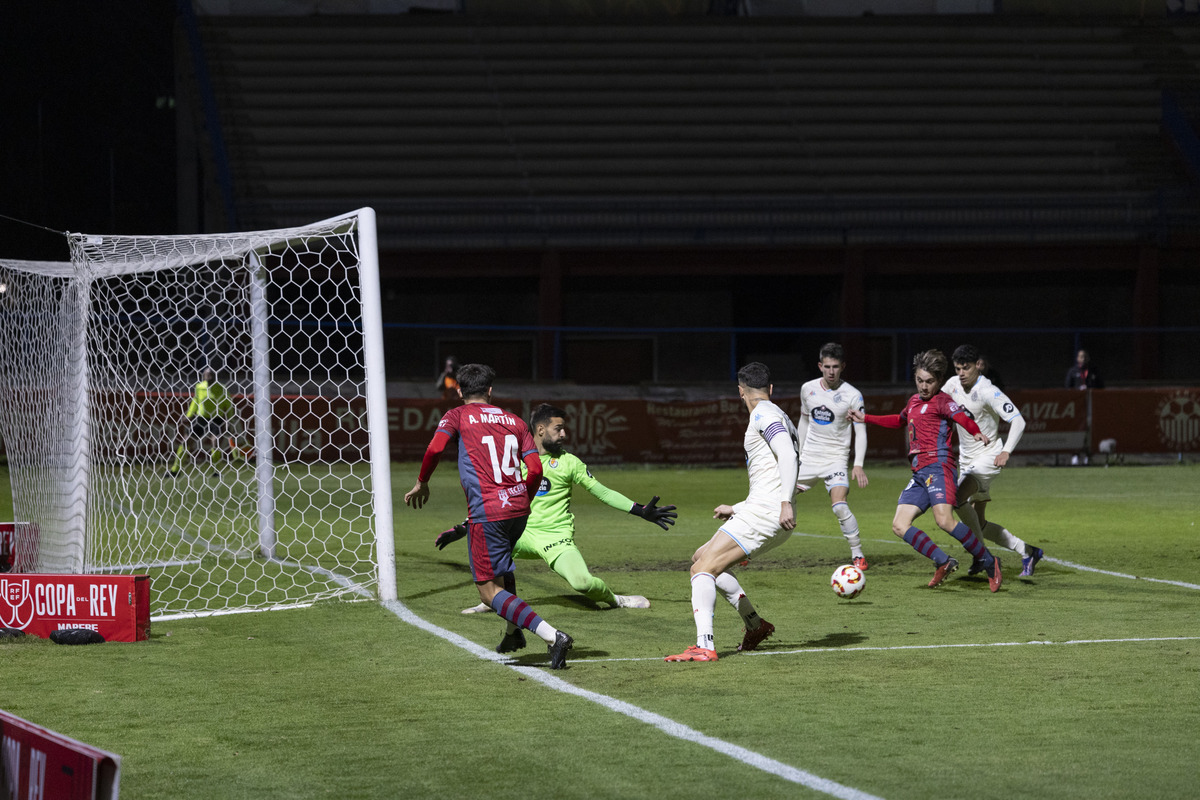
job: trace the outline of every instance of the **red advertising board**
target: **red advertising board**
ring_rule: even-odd
[[[746,423],[745,410],[732,392],[729,397],[709,400],[667,402],[644,399],[551,399],[568,413],[570,448],[590,463],[737,464],[743,462],[742,439]],[[1027,423],[1018,453],[1075,453],[1113,437],[1124,452],[1185,452],[1200,448],[1200,410],[1195,389],[1084,390],[1050,389],[1008,391]],[[277,461],[354,460],[368,447],[363,400],[304,396],[274,396],[274,457]],[[96,444],[99,458],[116,458],[121,447],[137,456],[166,459],[174,448],[184,395],[159,394],[130,398],[104,397],[105,404],[126,403],[118,410],[141,423],[133,442],[115,445],[100,435]],[[396,461],[419,462],[442,415],[458,400],[391,398],[387,408],[391,458]],[[903,431],[870,428],[868,458],[903,458],[907,449]],[[865,396],[867,412],[879,414],[898,413],[912,393],[908,391]],[[494,398],[494,403],[525,418],[541,400]],[[794,419],[800,410],[800,397],[776,396],[774,400]],[[249,406],[243,401],[240,406],[245,414]]]
[[[1164,388],[1160,389],[1107,389],[1090,391],[1092,406],[1092,441],[1094,450],[1103,440],[1115,440],[1115,451],[1138,453],[1179,453],[1200,451],[1200,390],[1181,388]]]
[[[25,570],[34,567],[37,561],[39,542],[39,527],[36,523],[24,522],[0,522],[0,573]]]
[[[0,799],[9,800],[116,800],[119,794],[120,756],[91,746],[33,724],[16,716],[0,710]]]
[[[1016,453],[1080,453],[1086,448],[1089,426],[1087,391],[1056,389],[1052,390],[1024,390],[1009,392],[1009,396],[1020,411],[1026,422],[1025,430],[1017,446]]]
[[[0,626],[15,628],[46,639],[55,630],[82,628],[97,631],[108,641],[142,641],[148,638],[150,628],[149,613],[150,576],[47,574],[10,573],[0,576]]]

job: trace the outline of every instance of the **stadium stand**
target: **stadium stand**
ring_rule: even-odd
[[[699,226],[718,239],[835,241],[851,235],[895,239],[894,229],[916,223],[929,237],[957,238],[964,229],[987,227],[990,238],[1030,238],[1029,220],[1043,219],[1061,237],[1102,238],[1159,220],[1163,210],[1187,204],[1186,178],[1160,136],[1162,89],[1200,87],[1200,33],[1191,26],[999,19],[992,17],[852,20],[810,18],[538,21],[384,14],[371,17],[203,17],[199,24],[228,156],[239,226],[259,228],[287,225],[369,202],[380,211],[381,244],[401,246],[454,243],[628,242],[688,243]]]

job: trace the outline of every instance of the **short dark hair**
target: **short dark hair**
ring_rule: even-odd
[[[531,431],[535,431],[538,425],[548,423],[551,419],[557,417],[566,420],[566,413],[560,408],[547,403],[543,403],[534,410],[530,419],[530,425]]]
[[[821,347],[819,353],[819,360],[823,360],[827,358],[833,359],[843,363],[845,362],[844,349],[840,343],[834,342],[828,342]]]
[[[972,364],[977,362],[983,357],[974,345],[964,344],[956,348],[952,355],[952,361],[956,364]]]
[[[752,362],[742,367],[738,372],[738,380],[739,384],[751,388],[765,390],[771,385],[771,378],[769,368],[765,365],[759,362]]]
[[[932,349],[917,354],[913,360],[914,373],[920,369],[928,372],[937,379],[940,383],[944,381],[948,366],[945,356],[940,350]]]
[[[457,378],[463,398],[474,397],[483,397],[487,395],[488,390],[493,384],[496,375],[494,370],[489,366],[481,364],[466,364],[458,368]]]

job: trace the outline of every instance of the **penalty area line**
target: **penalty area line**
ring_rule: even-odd
[[[926,650],[969,648],[1043,646],[1094,644],[1138,643],[1200,640],[1200,636],[1180,636],[1175,637],[1125,638],[1056,641],[1048,640],[1033,640],[1025,642],[963,643],[953,643],[922,645],[799,648],[790,650],[748,651],[738,654],[746,656],[774,656],[821,653],[838,653],[864,651],[884,652],[889,651]],[[578,663],[660,661],[663,657],[631,657],[629,658],[579,659]]]
[[[876,796],[791,766],[748,749],[702,733],[688,726],[621,700],[581,688],[550,674],[543,668],[516,665],[508,656],[496,653],[463,637],[419,617],[398,600],[382,601],[383,606],[403,621],[445,640],[481,659],[501,664],[556,691],[575,696],[597,704],[606,709],[651,726],[672,737],[703,746],[716,752],[783,779],[843,800],[882,800]],[[592,663],[584,659],[576,663]]]

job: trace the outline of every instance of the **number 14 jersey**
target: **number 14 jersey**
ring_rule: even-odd
[[[470,520],[475,523],[529,515],[530,499],[522,478],[521,463],[526,456],[537,450],[527,425],[520,417],[490,404],[468,403],[449,410],[439,422],[435,437],[444,434],[448,439],[443,445],[458,439],[458,463],[460,482],[466,495]]]

